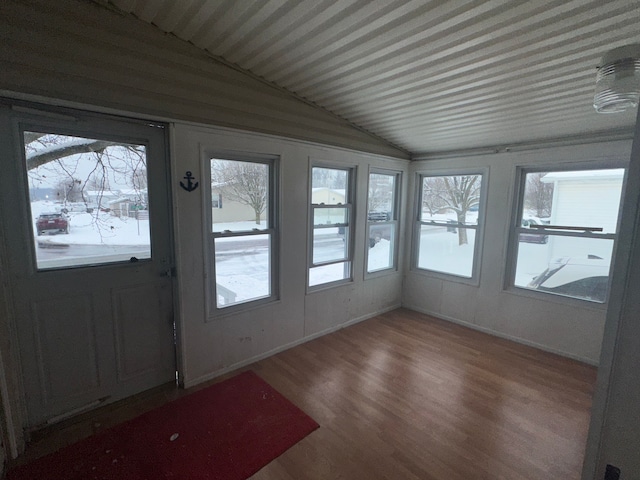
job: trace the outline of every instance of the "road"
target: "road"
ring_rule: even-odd
[[[134,256],[139,259],[149,258],[149,247],[144,245],[140,246],[105,245],[46,244],[42,243],[36,250],[38,266],[42,268],[68,266],[128,260]],[[224,261],[224,257],[231,257],[240,255],[254,255],[267,253],[269,243],[269,239],[267,235],[258,235],[253,237],[227,238],[216,241],[216,255],[219,261]],[[320,261],[334,259],[344,254],[344,243],[341,237],[332,235],[315,240],[316,247],[315,260]]]

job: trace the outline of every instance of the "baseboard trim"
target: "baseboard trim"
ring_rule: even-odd
[[[534,342],[518,337],[511,335],[452,317],[431,311],[427,309],[410,305],[403,304],[403,308],[405,308],[443,320],[451,322],[465,327],[485,333],[544,351],[575,360],[593,366],[598,367],[598,362],[586,357],[582,357],[571,353],[551,348],[545,345]]]
[[[385,313],[391,311],[401,308],[401,304],[394,305],[350,320],[346,322],[301,338],[297,340],[275,348],[269,351],[236,363],[224,368],[196,378],[191,380],[184,380],[184,388],[189,388],[199,384],[216,378],[281,352],[323,336]]]

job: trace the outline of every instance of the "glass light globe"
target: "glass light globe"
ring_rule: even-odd
[[[596,81],[596,89],[594,99],[594,107],[598,113],[616,113],[637,107],[640,99],[640,44],[635,44],[614,49],[603,56],[601,66],[598,70]]]

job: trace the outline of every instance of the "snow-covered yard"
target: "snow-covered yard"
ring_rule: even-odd
[[[70,230],[69,234],[61,235],[45,235],[37,237],[37,241],[55,244],[78,245],[130,245],[141,246],[150,244],[149,220],[139,220],[127,217],[121,218],[105,212],[99,212],[95,211],[91,213],[81,212],[68,212],[67,216],[69,220]],[[60,205],[45,201],[30,203],[34,222],[41,213],[60,212]]]
[[[95,263],[95,258],[125,260],[134,255],[138,258],[150,258],[149,221],[114,216],[109,213],[93,211],[93,213],[69,212],[70,234],[35,236],[39,267],[75,265],[86,263]],[[257,235],[222,238],[216,240],[218,246],[215,261],[217,283],[235,295],[235,303],[268,296],[270,285],[270,255],[269,236]],[[458,234],[443,227],[422,226],[418,264],[421,268],[471,277],[476,230],[467,229],[468,245],[458,245]],[[520,242],[515,285],[526,286],[531,279],[543,271],[549,263],[550,246]],[[315,240],[315,253],[316,261],[340,258],[345,252],[343,240],[336,229],[323,229]],[[392,243],[384,238],[367,250],[368,271],[381,270],[391,265]],[[310,285],[318,285],[342,279],[346,275],[344,262],[310,269],[309,276]],[[220,223],[215,225],[217,231],[250,231],[258,226],[253,222]],[[60,205],[45,201],[31,203],[34,221],[40,213],[59,211]],[[258,228],[265,228],[264,221]]]

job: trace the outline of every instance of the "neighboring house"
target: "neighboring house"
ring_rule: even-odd
[[[611,212],[617,212],[621,197],[624,169],[594,171],[552,172],[542,177],[542,182],[554,184],[554,194],[551,213],[549,221],[551,225],[581,227],[602,228],[605,233],[616,233],[618,219],[616,215],[612,217]],[[582,257],[594,255],[607,259],[611,259],[613,243],[605,240],[585,238],[577,242],[575,238],[552,236],[549,241],[549,260],[563,256]]]
[[[212,184],[212,217],[214,223],[242,222],[249,221],[255,221],[255,214],[254,209],[247,205],[237,201],[228,199],[219,189],[216,189]]]
[[[345,197],[346,193],[345,189],[333,189],[323,187],[319,188],[312,188],[312,203],[317,204],[340,204],[345,202]]]
[[[148,193],[146,188],[141,189],[119,189],[119,198],[124,198],[136,204],[144,207],[145,209],[148,204]]]
[[[101,190],[103,191],[97,190],[99,191],[88,191],[84,192],[84,196],[86,201],[88,205],[93,205],[99,208],[109,208],[109,203],[121,197],[120,191],[114,190]]]
[[[107,205],[112,215],[123,217],[130,217],[134,216],[136,211],[147,210],[148,198],[147,189],[124,189],[119,191],[118,197],[108,202]]]

